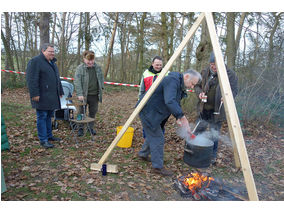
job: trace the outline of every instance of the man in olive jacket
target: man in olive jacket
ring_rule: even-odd
[[[77,96],[80,101],[86,100],[88,105],[89,113],[89,117],[94,118],[98,110],[98,102],[102,102],[102,92],[104,88],[104,80],[102,72],[100,66],[95,63],[95,55],[93,51],[87,50],[83,52],[83,63],[78,66],[76,70],[74,80],[74,84]],[[94,122],[89,123],[92,136],[96,134],[96,132],[93,128],[94,126]],[[80,127],[78,132],[78,136],[83,136],[84,132],[82,127]],[[83,109],[81,108],[79,113],[83,113]]]
[[[199,134],[205,131],[209,124],[209,128],[215,130],[212,137],[214,144],[213,150],[212,163],[215,164],[217,153],[219,136],[219,132],[221,128],[223,122],[226,118],[223,104],[223,100],[219,83],[215,61],[215,57],[213,51],[210,56],[210,62],[209,60],[210,66],[206,70],[202,70],[201,74],[202,76],[202,81],[197,84],[195,88],[195,92],[199,100],[197,106],[197,110],[199,117],[197,121],[200,121],[196,129],[195,134]],[[234,71],[229,69],[226,66],[226,69],[230,84],[233,96],[234,98],[237,94],[238,90],[238,80],[236,75]]]
[[[41,53],[30,60],[27,65],[26,74],[26,78],[31,100],[32,107],[36,109],[37,119],[37,128],[39,140],[41,145],[46,148],[51,148],[55,146],[48,141],[58,141],[61,139],[53,137],[52,132],[52,127],[51,118],[53,115],[55,109],[61,109],[60,101],[60,97],[64,94],[62,86],[59,75],[58,69],[56,63],[56,59],[54,56],[54,46],[48,43],[44,43],[41,48]]]

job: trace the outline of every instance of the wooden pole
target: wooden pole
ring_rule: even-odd
[[[162,70],[158,77],[147,92],[146,94],[130,116],[119,133],[108,148],[98,163],[102,165],[107,159],[118,142],[138,114],[142,109],[158,86],[163,79],[175,60],[176,60],[188,42],[194,34],[204,18],[204,13],[201,13],[197,20],[195,22],[192,26],[187,34],[175,52]]]
[[[243,136],[241,129],[240,124],[233,97],[227,74],[220,47],[217,36],[213,19],[212,14],[207,12],[205,15],[207,23],[215,57],[218,73],[219,82],[221,89],[223,99],[226,113],[227,120],[229,121],[228,124],[232,141],[236,143],[236,145],[240,159],[242,169],[246,185],[248,191],[248,195],[250,200],[258,201],[258,197],[250,165],[247,153]]]

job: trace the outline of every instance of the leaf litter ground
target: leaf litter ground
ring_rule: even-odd
[[[29,96],[26,88],[6,90],[2,93],[2,114],[5,120],[10,147],[10,151],[2,151],[1,158],[7,187],[7,191],[1,195],[1,200],[52,200],[59,201],[63,200],[124,201],[174,201],[191,200],[187,198],[182,198],[173,187],[173,181],[177,176],[184,175],[196,170],[183,162],[183,153],[184,141],[175,135],[175,119],[171,116],[166,126],[164,163],[166,167],[170,169],[175,173],[175,177],[163,177],[151,173],[151,164],[137,159],[137,154],[143,143],[141,122],[137,116],[131,126],[135,129],[135,131],[131,148],[122,148],[116,147],[107,162],[118,165],[119,173],[102,176],[100,172],[90,170],[90,164],[98,162],[116,135],[116,127],[124,124],[133,111],[137,100],[138,91],[134,88],[126,89],[108,85],[104,95],[103,103],[99,105],[99,111],[96,118],[96,128],[97,134],[93,143],[89,135],[81,138],[78,146],[73,142],[68,122],[60,120],[58,129],[53,132],[55,136],[64,139],[60,142],[55,142],[55,148],[46,150],[41,147],[37,138],[35,110],[30,107]],[[257,124],[243,124],[244,137],[258,194],[260,200],[284,200],[284,193],[283,168],[284,162],[283,153],[283,130],[272,127],[257,126]],[[244,196],[247,196],[246,189],[242,172],[234,168],[232,146],[228,138],[226,123],[222,129],[222,140],[220,141],[217,165],[204,170],[212,176],[220,178],[233,186],[240,188]],[[189,119],[193,124],[195,115],[188,115]]]

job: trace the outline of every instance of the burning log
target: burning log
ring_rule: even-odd
[[[222,183],[218,180],[216,180],[212,177],[206,175],[199,172],[194,172],[185,176],[181,176],[174,180],[174,185],[176,190],[179,191],[181,196],[185,198],[192,198],[197,201],[202,200],[210,200],[214,201],[221,200],[241,200],[246,201],[247,199],[229,189],[228,187],[222,186]]]

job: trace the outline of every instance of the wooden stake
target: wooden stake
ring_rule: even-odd
[[[176,50],[168,62],[162,70],[158,77],[152,85],[146,94],[130,116],[119,133],[108,148],[102,157],[99,162],[100,165],[104,164],[104,163],[107,159],[116,145],[128,128],[138,114],[142,109],[158,86],[163,79],[175,60],[176,60],[188,42],[194,34],[202,21],[204,18],[204,13],[201,13],[197,20],[195,22],[190,29],[186,36]]]
[[[240,157],[240,160],[248,194],[250,200],[258,201],[258,197],[253,177],[247,153],[243,136],[241,129],[240,124],[233,97],[227,74],[220,47],[216,33],[213,19],[212,14],[207,12],[205,15],[207,23],[215,57],[218,72],[218,76],[225,108],[226,115],[228,122],[229,129],[232,140],[236,145],[237,150]]]

